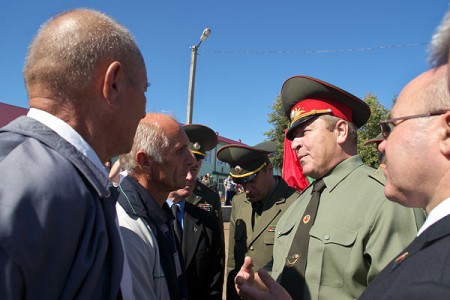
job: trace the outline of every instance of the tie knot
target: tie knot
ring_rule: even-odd
[[[321,193],[324,189],[326,186],[323,180],[324,179],[319,179],[321,180],[316,180],[313,184],[313,191],[311,192],[315,193],[316,192]]]

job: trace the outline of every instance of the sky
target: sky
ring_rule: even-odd
[[[224,137],[250,145],[255,145],[267,139],[265,133],[272,128],[268,116],[285,80],[296,75],[312,76],[336,85],[361,98],[369,93],[374,94],[386,108],[391,109],[392,100],[411,79],[428,69],[428,45],[432,36],[450,6],[447,0],[286,0],[227,0],[221,1],[189,0],[126,0],[91,1],[83,0],[2,0],[0,4],[0,35],[2,39],[0,47],[0,102],[28,108],[28,103],[22,75],[23,64],[28,46],[43,21],[60,12],[80,7],[96,9],[109,15],[124,25],[133,33],[145,59],[150,87],[147,92],[147,111],[171,113],[179,122],[186,123],[191,47],[197,44],[204,28],[211,28],[211,34],[200,46],[198,51],[192,123],[209,126]]]

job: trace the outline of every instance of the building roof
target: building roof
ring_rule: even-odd
[[[27,115],[28,109],[8,104],[0,102],[0,127],[3,127],[16,118],[23,115]]]
[[[236,141],[219,135],[217,131],[218,141],[220,142],[228,144],[243,144],[243,145],[245,144],[241,142],[241,140]]]

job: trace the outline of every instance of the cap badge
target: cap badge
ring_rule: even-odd
[[[234,169],[236,170],[234,171],[238,174],[241,174],[243,171],[242,166],[241,168],[238,164]]]
[[[290,119],[291,121],[295,119],[296,117],[305,113],[305,111],[303,107],[297,107],[293,109],[290,114]]]
[[[201,145],[197,142],[196,141],[193,145],[193,147],[195,150],[199,150],[201,147]]]

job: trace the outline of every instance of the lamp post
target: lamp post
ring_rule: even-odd
[[[191,53],[190,76],[189,83],[188,96],[187,109],[186,124],[192,124],[192,117],[194,97],[195,74],[196,70],[197,53],[198,49],[201,44],[211,33],[211,29],[209,28],[205,28],[200,38],[200,40],[197,45],[192,46],[191,49]]]

